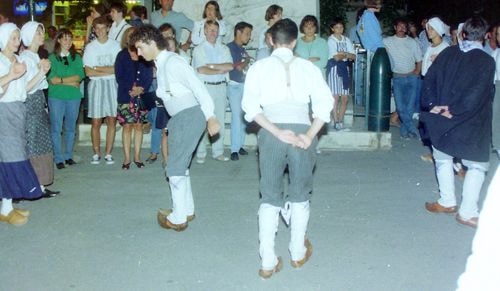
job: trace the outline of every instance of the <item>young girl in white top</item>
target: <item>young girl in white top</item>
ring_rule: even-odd
[[[343,35],[344,31],[344,26],[342,18],[335,18],[330,23],[331,34],[328,40],[329,55],[330,59],[327,65],[327,81],[331,90],[334,99],[333,120],[334,128],[341,131],[344,127],[343,120],[347,105],[350,92],[350,72],[349,61],[353,61],[355,58],[355,52],[351,40]]]

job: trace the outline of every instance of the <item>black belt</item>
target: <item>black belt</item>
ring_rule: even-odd
[[[211,85],[219,85],[228,83],[226,81],[212,82],[206,82],[205,80],[204,84]]]

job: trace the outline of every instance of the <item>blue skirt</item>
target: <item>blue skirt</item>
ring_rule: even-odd
[[[2,118],[0,125],[0,197],[10,199],[15,198],[34,199],[39,198],[42,194],[39,182],[32,166],[28,159],[26,151],[25,123],[26,119],[26,108],[24,102],[0,102],[0,115]]]

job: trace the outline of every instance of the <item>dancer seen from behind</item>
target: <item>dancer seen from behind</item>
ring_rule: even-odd
[[[432,213],[457,213],[456,218],[458,223],[473,227],[477,225],[479,213],[478,204],[479,195],[485,178],[485,174],[489,167],[489,158],[491,147],[492,107],[494,92],[494,85],[495,64],[494,59],[482,50],[482,43],[488,27],[486,21],[479,17],[474,17],[467,20],[463,26],[462,36],[464,40],[457,46],[451,46],[442,51],[430,67],[425,77],[422,90],[422,104],[425,112],[421,112],[420,119],[425,125],[432,144],[440,197],[438,201],[425,204],[426,209]],[[462,163],[468,168],[464,181],[461,204],[458,209],[455,193],[453,166],[453,157],[462,159]]]
[[[258,213],[261,266],[258,274],[263,278],[268,278],[282,269],[282,259],[276,255],[274,248],[275,237],[278,227],[280,212],[291,229],[291,237],[289,245],[292,266],[296,268],[302,267],[312,255],[312,246],[306,235],[310,211],[310,203],[313,180],[313,170],[316,160],[317,134],[325,122],[329,122],[333,104],[330,90],[323,77],[320,69],[311,62],[294,56],[293,51],[297,41],[298,31],[297,25],[289,19],[284,19],[275,23],[269,31],[271,35],[271,42],[274,50],[271,56],[256,62],[249,70],[246,77],[242,107],[246,114],[245,119],[250,122],[254,121],[262,127],[258,133],[260,184],[261,199]],[[283,175],[288,166],[289,177],[288,195],[284,196]],[[311,124],[309,112],[311,107],[313,119]]]

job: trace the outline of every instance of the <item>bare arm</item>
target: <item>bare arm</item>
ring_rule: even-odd
[[[204,66],[199,67],[197,70],[199,73],[209,75],[224,74],[232,70],[233,70],[233,64],[231,63],[223,63],[219,64],[207,64]]]
[[[42,59],[39,64],[39,72],[30,80],[28,82],[26,89],[27,92],[31,91],[32,89],[44,79],[46,78],[46,75],[50,69],[51,65],[50,61],[47,59]]]
[[[25,64],[26,63],[20,63],[16,61],[12,63],[9,71],[7,75],[0,77],[0,85],[4,91],[4,93],[7,89],[10,82],[19,78],[25,73],[27,68]]]
[[[285,130],[278,128],[275,124],[270,121],[261,113],[255,116],[254,121],[258,124],[263,128],[268,131],[281,141],[288,144],[297,145],[302,142],[301,141],[301,140],[293,131],[289,130]]]
[[[422,62],[416,62],[416,66],[414,71],[413,72],[414,74],[419,75],[420,75],[422,66]]]
[[[85,66],[85,74],[90,77],[94,77],[94,76],[98,77],[101,76],[105,76],[114,74],[114,66],[97,66],[93,67]]]

